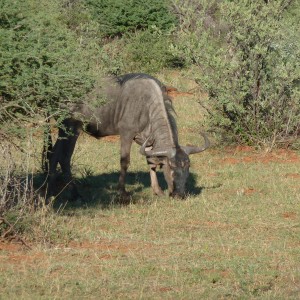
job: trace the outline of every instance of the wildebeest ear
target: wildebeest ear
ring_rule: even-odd
[[[173,158],[176,154],[176,149],[174,148],[170,148],[158,150],[150,150],[146,151],[147,145],[148,142],[151,137],[151,134],[144,142],[140,148],[140,154],[141,154],[147,157],[164,157]]]

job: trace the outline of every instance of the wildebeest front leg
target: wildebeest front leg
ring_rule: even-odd
[[[159,185],[156,172],[157,165],[155,164],[149,164],[150,170],[150,172],[151,186],[154,193],[155,194],[159,196],[165,195],[164,194],[160,186]]]
[[[122,199],[126,201],[128,200],[129,193],[126,192],[125,185],[126,174],[130,163],[130,153],[132,142],[132,138],[127,136],[122,136],[121,134],[121,152],[120,163],[121,167],[119,179],[119,186],[118,186],[120,194]]]

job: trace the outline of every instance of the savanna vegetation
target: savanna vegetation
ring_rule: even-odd
[[[197,0],[129,1],[113,0],[0,0],[0,298],[43,299],[55,298],[172,299],[297,299],[300,295],[300,227],[300,161],[300,3],[295,0],[267,1]],[[49,207],[44,205],[45,185],[46,178],[41,167],[44,136],[51,124],[53,136],[66,113],[62,108],[65,101],[89,101],[101,106],[104,100],[97,92],[98,79],[107,74],[119,75],[131,72],[145,72],[157,77],[168,86],[173,86],[183,93],[174,98],[181,143],[200,144],[199,129],[204,128],[214,142],[212,149],[202,154],[191,157],[192,165],[188,188],[190,194],[185,201],[154,197],[151,192],[147,165],[134,146],[129,177],[129,188],[132,194],[131,205],[125,206],[118,205],[116,188],[119,168],[119,146],[115,139],[93,140],[86,136],[81,136],[72,162],[74,175],[83,197],[81,202],[71,202],[67,187],[62,186],[62,192]]]

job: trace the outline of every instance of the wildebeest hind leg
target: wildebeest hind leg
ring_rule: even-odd
[[[46,204],[48,204],[52,196],[55,196],[56,191],[55,186],[56,188],[57,172],[56,170],[57,168],[59,157],[59,153],[62,146],[61,141],[57,141],[54,146],[49,158],[49,162],[48,177],[46,191]]]
[[[62,148],[63,150],[59,159],[59,163],[61,167],[63,175],[64,175],[64,180],[67,186],[71,193],[71,199],[74,200],[80,198],[80,194],[79,194],[76,186],[72,177],[71,168],[71,158],[74,151],[75,145],[78,138],[79,134],[78,132],[74,133],[74,135],[67,137],[67,139],[62,140],[63,144]]]
[[[78,198],[78,193],[75,185],[72,181],[71,167],[70,165],[71,159],[79,133],[79,128],[76,126],[70,126],[67,121],[64,124],[66,129],[59,128],[59,132],[57,140],[53,148],[53,150],[50,156],[49,165],[49,173],[48,186],[47,201],[48,203],[50,198],[61,191],[57,191],[57,167],[58,163],[60,164],[64,177],[65,184],[67,184],[71,191],[71,195],[72,199]]]

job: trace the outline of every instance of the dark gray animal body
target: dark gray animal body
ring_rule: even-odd
[[[64,129],[59,129],[59,136],[50,156],[49,165],[49,191],[51,195],[55,182],[57,164],[59,163],[65,176],[71,181],[71,170],[70,163],[74,148],[81,129],[94,137],[99,138],[110,135],[120,135],[121,149],[119,187],[121,196],[126,196],[125,185],[125,177],[130,161],[130,151],[133,140],[141,146],[140,153],[146,156],[150,169],[151,185],[155,194],[159,195],[163,194],[158,182],[156,174],[156,167],[162,166],[170,195],[183,197],[185,193],[185,185],[188,177],[190,163],[188,155],[200,152],[209,147],[209,142],[204,134],[205,146],[200,148],[195,146],[183,147],[179,146],[176,123],[174,118],[171,100],[167,95],[165,86],[156,79],[146,74],[129,74],[115,78],[106,79],[102,92],[108,100],[106,104],[97,108],[92,108],[85,104],[69,104],[68,109],[71,116],[63,121]]]

